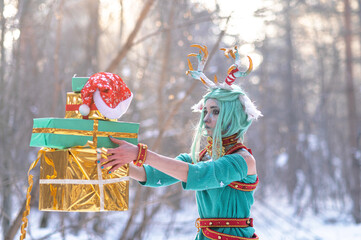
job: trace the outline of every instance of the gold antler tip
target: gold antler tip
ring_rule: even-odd
[[[190,47],[194,47],[201,48],[202,50],[202,46],[198,44],[194,44],[190,45]]]
[[[250,56],[247,56],[249,60],[249,67],[247,71],[247,75],[248,74],[253,70],[253,62]]]
[[[236,67],[232,65],[228,70],[227,73],[228,74],[233,70],[236,68]]]
[[[188,59],[187,58],[188,62],[188,66],[189,70],[187,71],[188,73],[187,74],[190,72],[188,71],[194,70],[190,60]]]

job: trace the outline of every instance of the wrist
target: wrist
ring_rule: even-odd
[[[147,154],[147,150],[148,148],[146,144],[138,143],[138,154],[136,160],[133,161],[134,165],[136,165],[138,167],[142,167],[143,165],[146,160]]]
[[[144,167],[138,167],[132,164],[129,164],[129,177],[130,177],[135,180],[138,181],[142,182],[146,182],[147,181],[146,174]]]

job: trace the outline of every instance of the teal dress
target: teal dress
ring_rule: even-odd
[[[215,161],[200,162],[196,164],[192,164],[191,157],[187,154],[181,154],[175,159],[189,163],[189,170],[186,184],[182,181],[182,185],[185,190],[192,190],[196,191],[196,199],[200,218],[249,218],[251,207],[254,201],[253,195],[254,191],[242,191],[234,189],[228,186],[231,182],[238,181],[246,183],[255,183],[258,175],[247,175],[248,168],[245,159],[239,154],[230,154],[222,157]],[[167,186],[180,181],[148,165],[143,165],[148,179],[146,182],[139,182],[143,185],[153,187]],[[236,236],[251,238],[255,231],[253,227],[245,228],[211,228],[215,231]],[[200,230],[195,238],[199,240],[207,239]]]

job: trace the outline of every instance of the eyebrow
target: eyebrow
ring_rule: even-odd
[[[216,106],[211,106],[210,109],[214,109],[214,108],[218,109],[220,107]]]

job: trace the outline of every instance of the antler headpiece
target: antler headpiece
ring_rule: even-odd
[[[188,75],[190,74],[193,78],[199,80],[210,89],[220,88],[230,90],[234,89],[234,85],[232,85],[238,77],[245,77],[251,72],[253,68],[253,64],[252,60],[248,55],[249,62],[249,66],[247,71],[243,72],[239,69],[241,64],[240,55],[239,55],[237,46],[230,48],[221,48],[220,50],[224,50],[224,54],[228,59],[230,55],[235,60],[233,65],[230,66],[227,72],[227,76],[222,83],[218,82],[216,74],[213,81],[206,77],[203,70],[208,58],[208,51],[206,46],[202,46],[194,43],[191,47],[196,47],[200,49],[199,53],[192,53],[187,56],[195,56],[198,61],[198,65],[197,70],[194,70],[192,64],[188,58],[188,64],[189,70],[185,73]],[[255,119],[262,115],[261,113],[247,96],[246,94],[239,96],[240,100],[245,109],[245,111],[248,116],[248,120]],[[198,105],[193,107],[193,110],[202,108],[203,107]]]
[[[230,55],[235,60],[234,64],[230,66],[227,72],[228,75],[223,83],[219,83],[215,75],[213,82],[204,75],[203,70],[208,58],[208,51],[206,46],[202,46],[194,43],[191,47],[196,47],[200,49],[199,53],[192,53],[187,56],[193,56],[197,57],[198,62],[198,66],[197,70],[194,70],[192,64],[188,58],[188,65],[189,69],[186,73],[187,75],[190,74],[193,78],[201,81],[205,85],[210,88],[217,88],[232,89],[232,85],[237,77],[244,77],[248,75],[252,71],[253,67],[253,63],[251,57],[247,56],[250,64],[248,70],[245,72],[241,72],[239,68],[241,64],[237,46],[230,48],[221,48],[220,50],[224,50],[224,54],[228,59]]]

